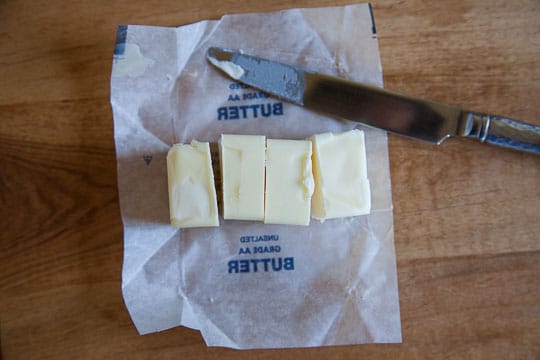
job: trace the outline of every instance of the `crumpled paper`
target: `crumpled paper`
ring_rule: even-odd
[[[119,195],[124,231],[124,255],[122,289],[126,306],[138,331],[145,334],[181,325],[200,330],[207,345],[237,348],[275,348],[349,344],[401,342],[401,335],[390,182],[386,133],[348,121],[333,119],[281,101],[234,82],[208,64],[204,56],[209,46],[240,48],[247,53],[294,64],[382,87],[381,66],[370,8],[366,3],[342,7],[299,9],[260,14],[227,15],[216,21],[204,21],[176,28],[122,25],[118,30],[111,81],[111,96],[117,157]],[[372,211],[370,215],[319,222],[313,219],[308,227],[268,225],[257,222],[220,220],[220,227],[179,230],[169,225],[166,165],[166,153],[172,144],[194,140],[216,142],[222,133],[265,135],[269,138],[303,139],[320,132],[349,130],[356,127],[365,130],[369,176],[372,195]]]

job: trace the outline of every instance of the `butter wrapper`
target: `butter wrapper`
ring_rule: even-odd
[[[122,272],[122,290],[126,306],[139,333],[146,334],[182,325],[200,330],[207,345],[242,349],[302,347],[351,344],[401,342],[401,334],[393,228],[393,217],[386,133],[351,122],[327,117],[279,100],[234,82],[212,67],[204,57],[209,46],[239,48],[251,54],[292,64],[382,87],[382,75],[375,29],[369,4],[358,4],[342,7],[294,9],[270,13],[228,15],[216,21],[204,21],[176,28],[122,25],[118,30],[111,80],[111,97],[117,158],[119,197],[124,230],[124,260]],[[272,225],[249,221],[220,220],[220,227],[179,229],[169,224],[166,161],[167,152],[174,143],[190,143],[193,139],[216,143],[222,134],[250,134],[279,139],[305,139],[317,133],[346,131],[355,128],[364,129],[372,207],[370,215],[328,220],[323,223],[313,219],[309,226]]]

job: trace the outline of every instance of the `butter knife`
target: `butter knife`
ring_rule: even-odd
[[[323,113],[353,121],[402,135],[436,144],[440,144],[451,136],[470,138],[494,145],[536,154],[540,154],[540,126],[534,125],[504,117],[469,111],[459,107],[387,91],[380,88],[366,85],[341,78],[318,73],[301,67],[289,65],[222,48],[212,47],[207,50],[207,59],[214,65],[236,80],[289,102]]]

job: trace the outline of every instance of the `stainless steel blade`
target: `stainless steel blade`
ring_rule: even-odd
[[[219,48],[209,48],[207,55],[208,60],[236,80],[285,100],[313,110],[354,121],[402,135],[438,144],[453,135],[472,138],[508,148],[540,154],[540,127],[506,118],[471,112],[459,107],[391,92],[378,88],[336,77],[320,74],[306,69],[248,55],[235,51]]]

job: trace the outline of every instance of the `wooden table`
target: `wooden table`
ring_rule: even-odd
[[[144,24],[175,26],[232,13],[344,4],[340,1],[182,1],[146,2],[126,1],[108,2],[40,0],[31,2],[13,0],[0,2],[0,334],[2,359],[150,359],[226,358],[230,359],[317,358],[538,358],[540,354],[540,157],[491,147],[466,140],[452,140],[438,147],[390,135],[389,141],[403,338],[403,344],[354,346],[282,350],[241,351],[206,347],[198,331],[181,327],[146,336],[137,335],[121,296],[122,228],[117,197],[115,152],[109,93],[109,78],[117,24]],[[540,3],[536,0],[463,1],[431,3],[412,1],[377,1],[373,2],[386,88],[443,101],[461,104],[468,108],[505,115],[540,125]]]

